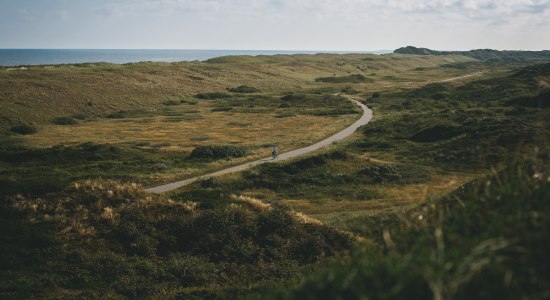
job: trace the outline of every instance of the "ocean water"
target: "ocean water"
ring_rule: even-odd
[[[120,64],[145,61],[162,62],[191,61],[197,60],[201,61],[216,57],[231,55],[264,55],[287,54],[305,54],[328,53],[344,54],[345,53],[363,53],[382,54],[392,52],[390,51],[363,51],[359,52],[333,51],[297,51],[275,50],[156,50],[148,49],[144,50],[134,49],[0,49],[0,66],[40,65],[63,64],[106,62]]]

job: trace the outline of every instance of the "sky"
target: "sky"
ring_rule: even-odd
[[[333,50],[351,51],[390,50],[409,45],[440,50],[464,50],[486,48],[505,50],[537,50],[550,49],[550,0],[294,0],[62,0],[0,0],[0,48],[174,49]]]

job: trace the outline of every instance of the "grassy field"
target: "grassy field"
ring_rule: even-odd
[[[484,290],[486,298],[504,297],[542,299],[547,295],[548,273],[533,262],[544,258],[544,229],[548,225],[546,170],[550,137],[548,90],[550,64],[542,60],[481,61],[459,55],[352,55],[293,55],[215,58],[205,62],[73,65],[6,68],[0,70],[1,131],[0,135],[1,251],[6,254],[0,261],[0,297],[161,298],[318,298],[322,295],[385,298],[452,299],[476,298],[475,290]],[[283,151],[312,144],[346,127],[359,117],[360,110],[338,93],[360,100],[374,110],[374,120],[347,139],[306,156],[274,164],[262,165],[244,172],[200,181],[163,196],[146,195],[142,187],[189,177],[266,156],[274,143]],[[453,249],[441,259],[441,242]],[[518,202],[523,194],[527,198],[525,206]]]
[[[315,78],[331,76],[345,76],[358,73],[375,81],[353,86],[360,91],[398,86],[419,86],[438,77],[444,78],[464,75],[465,70],[450,68],[437,68],[441,65],[469,62],[473,60],[462,56],[422,57],[394,55],[319,55],[286,55],[250,57],[246,56],[222,57],[203,62],[159,63],[138,63],[121,65],[107,64],[93,64],[46,66],[11,68],[0,68],[0,105],[4,108],[0,114],[1,125],[5,128],[23,122],[48,123],[52,118],[83,115],[87,117],[103,116],[120,110],[157,109],[166,101],[191,99],[196,93],[211,92],[221,92],[245,84],[267,93],[279,93],[286,90],[326,87],[327,83],[315,82]],[[344,87],[350,83],[341,83],[334,88]]]

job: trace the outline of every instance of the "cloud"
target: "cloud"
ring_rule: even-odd
[[[273,12],[278,11],[290,14],[297,13],[319,13],[324,14],[344,12],[349,13],[363,13],[379,9],[390,10],[407,13],[441,13],[454,12],[473,13],[492,12],[496,13],[527,12],[539,13],[548,10],[550,6],[550,0],[250,0],[246,1],[242,0],[140,0],[138,1],[112,3],[101,6],[98,11],[103,13],[118,14],[168,14],[178,12],[209,13],[215,12],[232,13],[243,11]]]

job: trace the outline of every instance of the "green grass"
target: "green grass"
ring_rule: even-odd
[[[267,288],[259,298],[266,299],[370,298],[379,299],[472,299],[483,298],[514,299],[523,298],[542,299],[546,297],[550,281],[549,266],[546,257],[549,249],[545,234],[550,228],[550,207],[547,198],[550,193],[548,153],[537,153],[534,160],[512,164],[506,169],[492,176],[465,186],[447,197],[435,200],[411,212],[406,216],[381,219],[376,217],[365,220],[371,227],[367,234],[372,243],[357,250],[351,257],[316,270],[305,278],[288,287]]]
[[[350,236],[321,225],[307,223],[284,206],[259,204],[252,199],[240,198],[230,199],[216,208],[198,208],[197,202],[181,201],[175,202],[165,197],[153,197],[147,194],[138,185],[109,181],[88,181],[74,185],[62,193],[51,194],[40,198],[11,197],[4,200],[1,207],[1,226],[0,293],[1,298],[60,297],[67,293],[80,297],[116,297],[141,298],[155,295],[163,297],[190,297],[200,290],[204,296],[220,294],[220,289],[228,287],[245,290],[251,285],[262,281],[288,279],[300,274],[304,266],[337,254],[351,246],[352,240]]]

